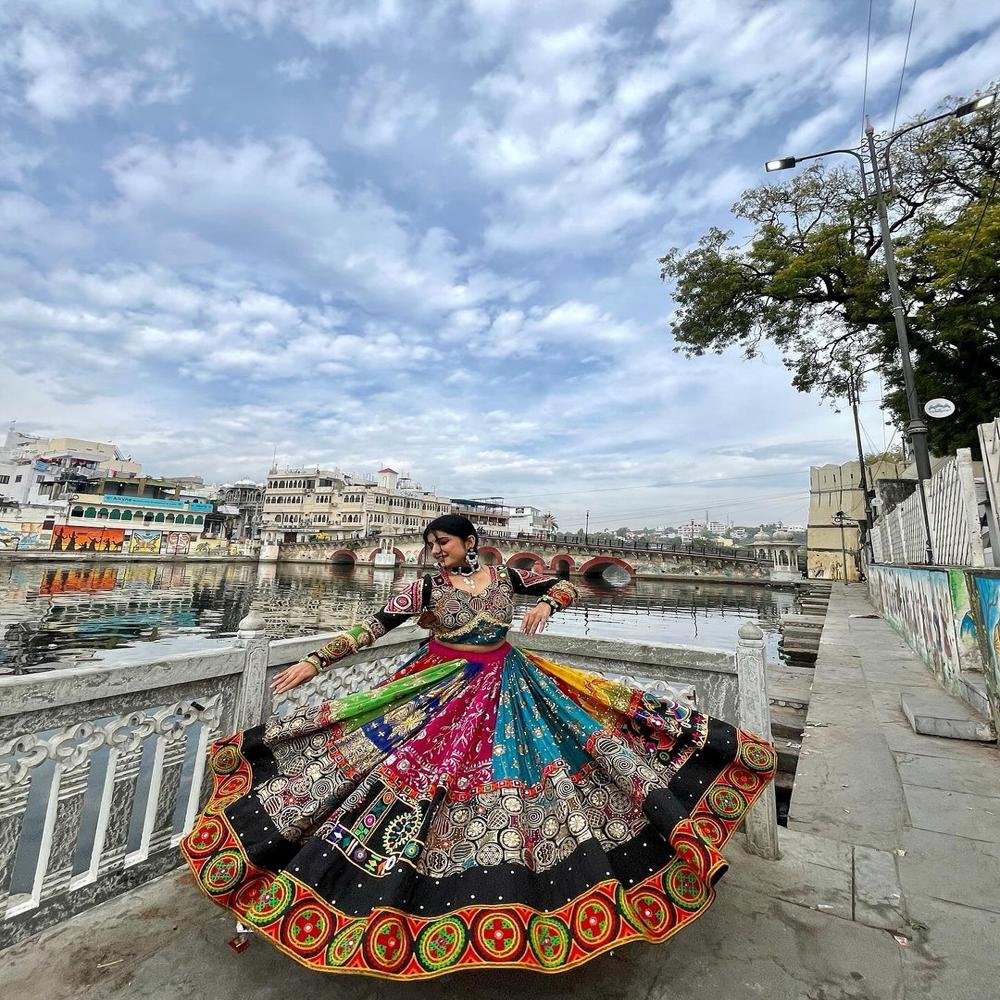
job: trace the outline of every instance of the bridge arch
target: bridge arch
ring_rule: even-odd
[[[514,553],[506,562],[507,567],[534,570],[540,566],[543,571],[545,567],[545,561],[536,553],[528,551]]]
[[[395,557],[396,565],[405,565],[406,561],[405,555],[398,548],[394,547],[391,550]],[[374,564],[376,555],[383,549],[377,548],[372,550],[368,558],[368,562]]]
[[[633,579],[636,575],[635,569],[625,561],[611,556],[597,556],[587,561],[580,567],[580,571],[584,576],[597,577],[602,576],[607,567],[613,565],[618,567],[624,571]]]
[[[576,561],[572,556],[567,553],[562,553],[553,557],[550,563],[550,571],[559,574],[568,574],[572,572],[576,569]]]
[[[339,549],[332,553],[328,560],[329,563],[337,565],[355,565],[357,560],[354,552],[346,549]]]
[[[504,565],[504,558],[502,552],[494,546],[486,546],[480,545],[478,548],[479,557],[482,565],[488,565],[500,566]]]

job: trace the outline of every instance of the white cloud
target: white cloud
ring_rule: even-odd
[[[70,120],[87,111],[99,108],[114,112],[135,101],[146,103],[176,102],[186,93],[191,80],[176,69],[172,56],[164,50],[147,50],[118,68],[106,63],[111,51],[108,43],[88,33],[81,35],[60,34],[36,21],[29,21],[6,48],[6,74],[21,85],[25,104],[43,118],[56,122]]]
[[[364,148],[374,150],[395,144],[404,133],[421,129],[430,124],[438,114],[438,106],[434,98],[422,92],[402,75],[392,76],[384,66],[376,66],[367,70],[352,86],[347,100],[343,123],[344,134],[349,141]]]
[[[274,70],[277,75],[290,82],[296,83],[317,78],[320,74],[322,68],[319,60],[309,57],[294,57],[277,62],[275,65]]]

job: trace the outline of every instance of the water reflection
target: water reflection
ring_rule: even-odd
[[[0,563],[0,673],[29,673],[88,661],[123,662],[221,644],[233,635],[241,618],[253,607],[264,616],[268,633],[275,638],[342,627],[386,600],[394,585],[410,576],[406,572],[342,566],[192,563],[143,563],[93,566],[35,563]],[[549,629],[553,633],[732,649],[741,622],[757,621],[768,636],[771,658],[776,658],[777,628],[781,615],[793,610],[794,594],[751,585],[629,579],[623,574],[615,578],[576,579],[582,599],[579,605],[555,617]]]

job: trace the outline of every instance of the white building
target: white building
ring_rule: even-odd
[[[326,535],[364,536],[381,532],[385,533],[419,531],[437,516],[452,511],[451,500],[423,489],[419,484],[390,468],[382,468],[376,476],[358,477],[337,469],[315,469],[275,469],[270,472],[264,489],[261,537],[264,541],[303,541]]]
[[[512,538],[520,534],[526,534],[534,536],[543,535],[553,535],[557,529],[556,521],[550,513],[543,513],[541,509],[533,506],[510,506],[509,511],[509,532]]]

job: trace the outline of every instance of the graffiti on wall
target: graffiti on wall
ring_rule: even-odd
[[[186,532],[171,531],[163,533],[163,537],[161,545],[161,553],[172,555],[184,555],[188,553],[190,541],[190,535]]]
[[[993,706],[994,718],[1000,720],[1000,576],[981,576],[977,575],[972,576],[978,600],[980,619],[984,633],[980,647],[983,651],[983,664],[988,693]]]
[[[965,572],[959,569],[948,569],[954,626],[959,652],[959,657],[962,669],[982,671],[983,663],[975,617],[971,602],[967,580]]]
[[[125,533],[122,529],[80,527],[65,525],[56,525],[52,532],[51,547],[52,552],[122,552]]]
[[[130,551],[134,554],[159,554],[161,545],[161,532],[157,530],[141,529],[133,529],[132,533]]]
[[[870,592],[877,608],[884,617],[939,678],[944,686],[950,689],[956,686],[961,664],[956,634],[951,585],[948,571],[872,565],[869,569]]]

